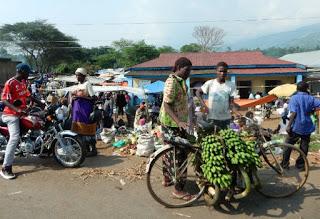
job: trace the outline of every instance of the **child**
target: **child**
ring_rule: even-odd
[[[60,102],[61,106],[57,108],[55,112],[56,116],[59,121],[65,121],[67,119],[68,115],[68,102],[66,98],[62,98]]]
[[[240,131],[240,127],[235,121],[235,119],[233,115],[231,118],[230,128],[235,131],[238,132]]]

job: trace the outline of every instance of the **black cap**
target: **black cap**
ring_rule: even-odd
[[[20,71],[25,72],[29,74],[33,74],[32,73],[31,69],[29,65],[24,63],[21,63],[16,66],[16,71],[18,72]]]

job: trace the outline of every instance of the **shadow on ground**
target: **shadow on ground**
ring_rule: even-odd
[[[231,215],[235,215],[246,214],[247,216],[256,217],[262,216],[274,218],[283,218],[290,214],[295,214],[299,213],[302,208],[301,206],[307,197],[314,197],[315,201],[320,199],[320,190],[315,185],[310,183],[306,183],[304,187],[299,191],[291,196],[286,198],[272,199],[274,198],[267,198],[254,191],[246,198],[236,201],[229,203],[223,203],[218,207],[214,208],[219,212]]]
[[[15,158],[14,164],[13,169],[14,167],[14,171],[18,176],[21,175],[38,172],[48,170],[55,170],[59,171],[67,169],[71,169],[73,168],[65,168],[58,163],[53,157],[42,158],[34,157],[25,158],[17,157],[19,158]],[[85,168],[97,168],[110,167],[114,165],[116,165],[123,162],[123,158],[116,156],[99,155],[95,157],[87,157],[84,162],[80,165],[81,166],[73,169]]]

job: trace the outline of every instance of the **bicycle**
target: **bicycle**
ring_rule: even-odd
[[[203,195],[204,195],[204,199],[208,205],[214,205],[220,201],[220,190],[219,186],[209,182],[203,175],[201,168],[202,162],[201,154],[202,152],[202,148],[191,144],[188,140],[180,137],[168,138],[167,136],[166,140],[169,144],[152,154],[147,164],[146,172],[147,174],[147,184],[149,192],[155,200],[166,207],[173,208],[185,207],[191,205]],[[231,197],[238,199],[242,198],[249,194],[250,190],[250,180],[248,174],[241,168],[235,168],[231,171],[235,174],[239,175],[238,179],[242,179],[245,184],[245,189],[237,193],[231,192],[227,194],[226,199],[231,199]],[[184,189],[192,198],[186,200],[182,198],[178,199],[172,195],[174,188],[182,179],[184,182]],[[169,155],[173,162],[173,166],[168,172],[163,158]],[[187,155],[185,159],[179,163],[176,159],[176,156],[182,149]],[[170,174],[169,180],[165,181],[164,173],[165,169],[167,174]],[[217,133],[217,129],[215,128],[214,132]]]
[[[156,201],[165,206],[171,208],[185,207],[191,205],[203,195],[205,200],[208,205],[214,205],[218,204],[221,198],[221,190],[218,186],[208,182],[204,176],[200,167],[202,163],[201,155],[202,151],[200,147],[193,145],[185,139],[176,136],[174,139],[166,139],[169,144],[152,154],[147,164],[146,170],[147,176],[147,184],[149,192]],[[234,167],[231,170],[234,180],[232,187],[228,189],[225,200],[230,202],[231,198],[238,199],[245,197],[250,193],[252,183],[258,192],[267,197],[278,198],[287,197],[298,191],[305,183],[308,177],[309,167],[306,157],[300,149],[288,144],[269,141],[268,136],[269,130],[263,129],[251,119],[246,117],[247,120],[251,122],[250,128],[254,130],[257,142],[256,146],[257,152],[263,159],[262,168],[258,170],[252,168],[249,173],[239,167]],[[289,164],[289,169],[282,167],[280,161],[282,153],[288,148],[292,150],[293,157],[302,156],[305,166],[304,174],[300,171],[295,171]],[[178,198],[173,197],[174,186],[178,184],[181,180],[184,181],[184,191],[188,192],[191,198],[190,199]],[[163,158],[169,155],[173,162],[173,167],[165,172],[170,175],[165,182],[164,171],[167,167],[164,162]],[[187,155],[183,161],[177,163],[176,156],[182,149]],[[297,178],[296,182],[290,184],[293,178]],[[303,177],[297,177],[301,172]]]
[[[284,198],[292,195],[301,189],[306,182],[309,174],[309,163],[303,151],[293,145],[277,141],[271,141],[272,134],[272,130],[263,128],[252,119],[244,116],[242,116],[248,123],[248,127],[253,133],[254,138],[256,138],[256,145],[257,153],[263,158],[262,167],[257,170],[253,175],[256,182],[256,190],[263,195],[270,198]],[[289,160],[289,164],[282,164],[283,155],[286,150],[291,150],[291,159]],[[304,169],[299,169],[295,167],[295,159],[299,158],[300,156],[303,161]]]

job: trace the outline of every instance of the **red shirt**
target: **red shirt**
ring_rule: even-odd
[[[27,90],[27,85],[25,80],[21,81],[21,82],[15,78],[11,78],[6,82],[2,92],[1,99],[3,100],[7,100],[12,105],[15,100],[19,99],[22,101],[22,105],[18,108],[22,110],[26,109],[27,107],[27,99],[30,95],[30,93],[28,89]],[[4,109],[4,114],[11,115],[19,115],[19,113],[6,106]]]

